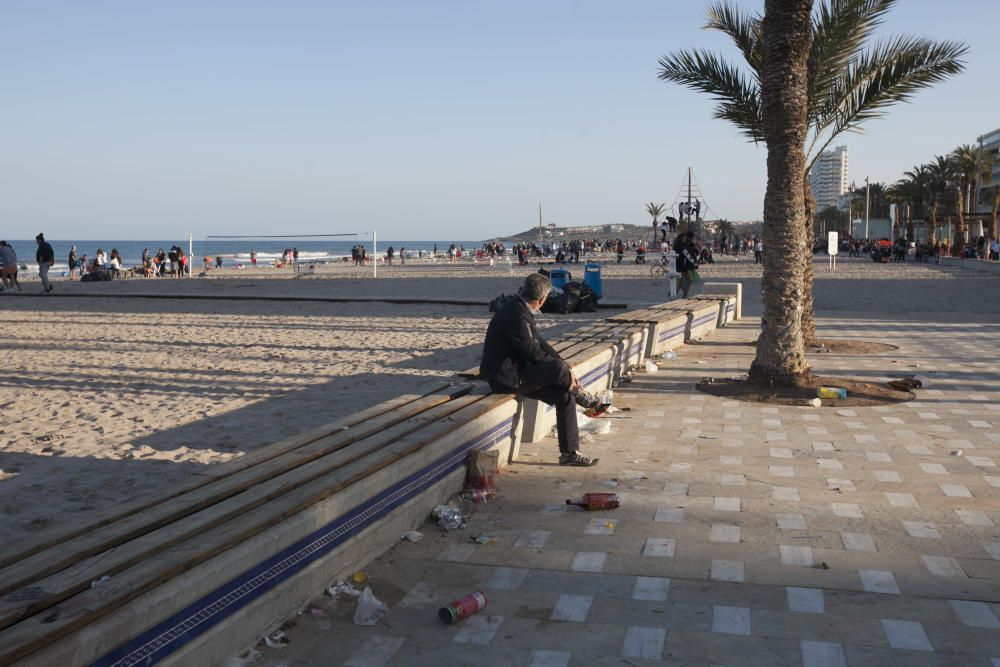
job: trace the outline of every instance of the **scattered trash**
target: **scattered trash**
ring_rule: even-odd
[[[913,378],[905,378],[901,379],[888,381],[889,386],[896,390],[906,392],[921,388],[922,384],[920,381]]]
[[[661,355],[661,358],[665,360],[670,360],[676,358],[677,354],[672,351],[667,351]]]
[[[585,412],[584,414],[578,414],[578,430],[582,433],[590,433],[598,435],[603,435],[610,432],[611,422],[605,419],[590,418]]]
[[[489,451],[476,451],[469,456],[468,467],[468,493],[466,497],[474,502],[484,502],[488,499],[495,497],[495,478],[499,473],[499,453],[496,449]]]
[[[706,363],[702,360],[695,360],[695,363],[698,364],[703,364]]]
[[[962,456],[963,452],[963,450],[959,449],[957,450],[952,450],[950,453],[951,456]]]
[[[489,544],[497,541],[498,538],[489,536],[484,533],[480,533],[469,538],[474,542],[481,545]]]
[[[313,618],[320,619],[327,618],[326,610],[318,607],[310,607],[310,613]]]
[[[357,597],[361,595],[361,592],[354,588],[353,585],[342,580],[337,580],[326,589],[326,594],[331,597],[336,598],[341,594],[342,594],[352,597]]]
[[[930,385],[930,381],[926,376],[922,375],[915,375],[911,378],[921,383],[919,388],[926,388]]]
[[[437,520],[439,526],[447,530],[461,529],[465,527],[465,522],[461,511],[454,507],[447,505],[438,505],[432,512],[432,517]]]
[[[400,539],[402,540],[406,540],[413,543],[419,542],[424,536],[422,532],[411,530],[403,534]]]
[[[446,625],[450,625],[476,613],[486,607],[489,602],[485,593],[480,591],[476,591],[454,601],[439,609],[438,614],[439,619]]]
[[[359,584],[364,582],[368,577],[364,571],[357,571],[352,577],[352,582]]]
[[[111,576],[105,575],[98,579],[91,582],[90,588],[95,588],[104,584],[111,580]]]
[[[813,569],[821,569],[826,570],[830,569],[829,565],[825,562],[821,562],[815,564],[811,566]]]
[[[567,499],[565,504],[578,506],[590,511],[613,509],[620,507],[620,500],[618,495],[614,493],[585,493],[582,500],[574,501]]]
[[[469,489],[461,494],[460,498],[476,503],[485,503],[490,499],[495,497],[495,492],[484,488],[477,488],[479,487]]]
[[[278,630],[268,635],[264,635],[264,643],[271,649],[284,648],[289,642],[285,634],[282,630]]]
[[[822,400],[819,398],[813,398],[807,402],[807,405],[818,408],[822,406]]]
[[[839,387],[823,386],[817,389],[817,396],[821,399],[847,399],[847,390]]]
[[[654,362],[650,360],[645,360],[645,371],[650,374],[658,372],[658,367]]]
[[[601,483],[604,485],[613,488],[619,486],[620,483],[618,479],[610,479],[603,482]]]
[[[353,620],[356,625],[373,626],[378,622],[387,611],[387,606],[375,597],[370,587],[365,588],[358,600]]]

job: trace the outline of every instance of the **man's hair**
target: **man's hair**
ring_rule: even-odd
[[[535,301],[540,299],[548,294],[551,288],[551,283],[548,277],[538,273],[534,273],[527,276],[519,294],[527,301]]]
[[[45,241],[43,233],[39,233],[36,237],[36,241]]]

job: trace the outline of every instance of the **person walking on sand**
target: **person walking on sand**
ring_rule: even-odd
[[[68,258],[69,276],[70,281],[75,280],[77,276],[76,272],[79,264],[79,259],[77,255],[77,250],[74,244],[71,248]]]
[[[17,279],[18,270],[16,253],[12,247],[4,240],[0,242],[0,277],[3,287],[10,289],[17,287],[18,291],[23,291]]]
[[[36,259],[39,269],[39,274],[43,287],[43,293],[50,293],[53,288],[49,281],[48,276],[49,270],[54,263],[54,252],[51,246],[45,239],[43,234],[39,233],[36,237],[37,248],[36,255]]]
[[[579,434],[576,409],[578,403],[588,408],[596,407],[595,398],[583,392],[580,382],[570,367],[550,345],[538,334],[534,317],[545,303],[552,284],[546,276],[534,272],[526,278],[519,297],[509,299],[499,308],[488,325],[479,373],[494,392],[536,399],[556,408],[560,465],[587,467],[598,464],[598,459],[586,457],[579,452]]]

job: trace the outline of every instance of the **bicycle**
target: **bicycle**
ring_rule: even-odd
[[[650,273],[653,278],[658,278],[668,274],[669,270],[668,260],[661,257],[650,266]]]

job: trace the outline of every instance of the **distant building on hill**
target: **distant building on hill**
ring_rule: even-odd
[[[809,181],[811,190],[816,202],[816,209],[817,213],[831,206],[837,206],[840,198],[849,189],[848,166],[848,146],[840,146],[835,149],[823,152],[817,159],[809,173]]]

